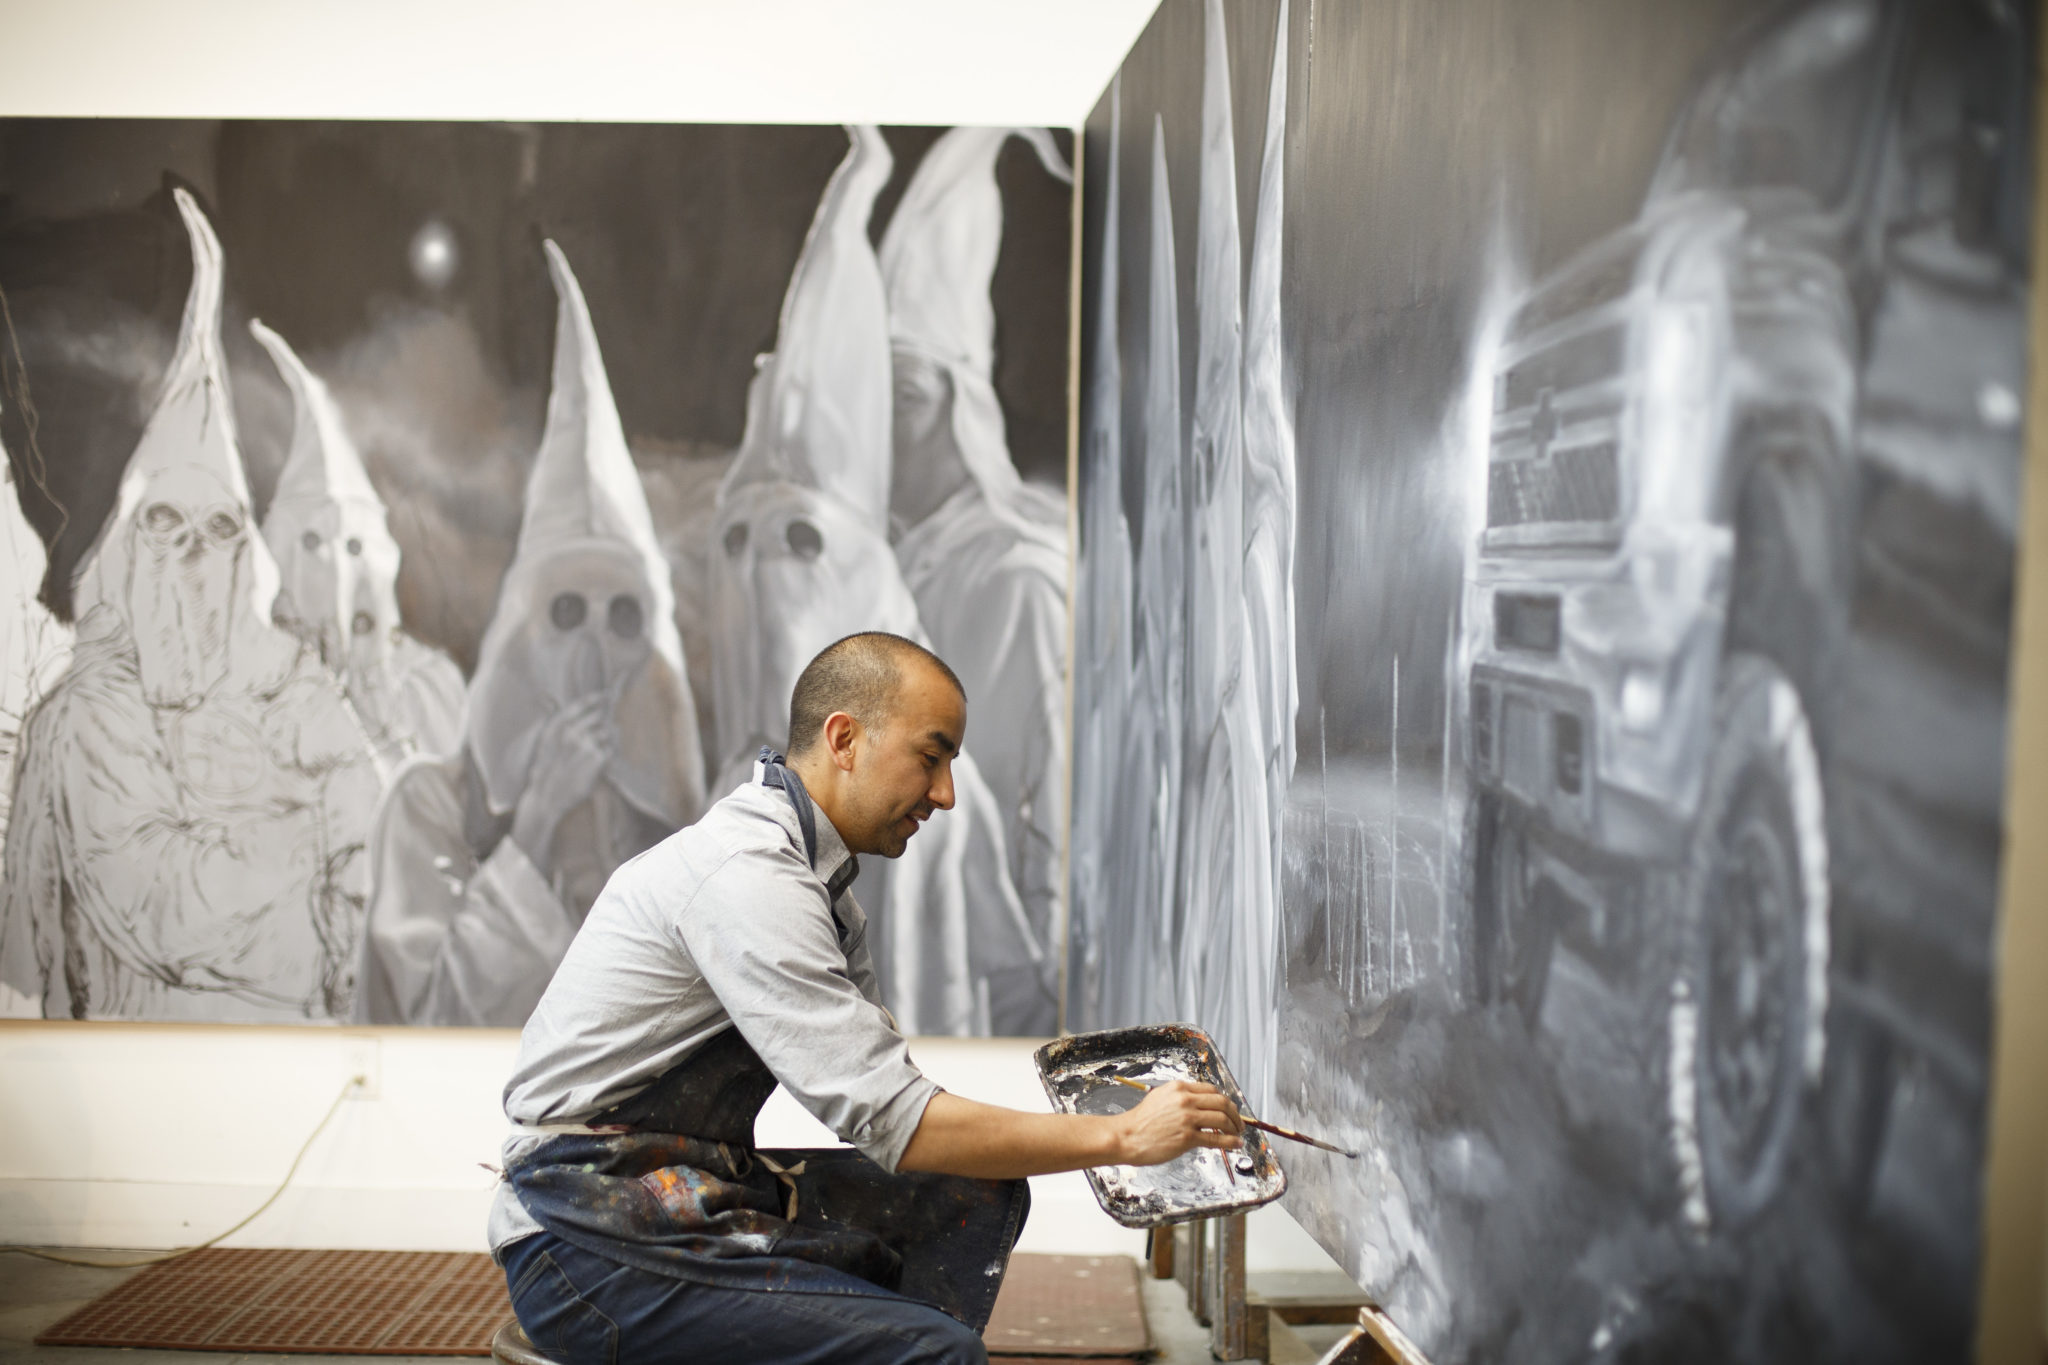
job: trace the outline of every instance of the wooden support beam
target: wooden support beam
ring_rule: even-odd
[[[1361,1327],[1357,1327],[1320,1359],[1317,1365],[1396,1365],[1380,1343]]]
[[[1173,1279],[1175,1274],[1175,1229],[1170,1226],[1160,1226],[1149,1229],[1147,1235],[1147,1259],[1151,1277],[1157,1280]]]
[[[1183,1289],[1191,1315],[1203,1326],[1209,1325],[1209,1291],[1206,1271],[1207,1253],[1207,1220],[1195,1220],[1174,1226],[1174,1264],[1175,1278]]]
[[[1252,1314],[1246,1295],[1246,1217],[1241,1213],[1216,1219],[1211,1299],[1211,1354],[1219,1361],[1236,1361],[1252,1358],[1250,1318]],[[1260,1339],[1258,1355],[1264,1357],[1265,1341]],[[1264,1311],[1258,1313],[1263,1327]]]
[[[1358,1310],[1358,1327],[1324,1356],[1318,1365],[1430,1365],[1424,1356],[1378,1307],[1369,1306]]]
[[[1349,1277],[1338,1271],[1265,1271],[1247,1275],[1247,1304],[1267,1310],[1290,1324],[1356,1323],[1359,1310],[1369,1305],[1369,1299]]]

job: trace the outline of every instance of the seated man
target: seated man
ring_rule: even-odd
[[[618,869],[605,887],[526,1026],[505,1107],[515,1126],[489,1230],[520,1321],[538,1348],[565,1365],[649,1365],[662,1361],[883,1365],[985,1361],[980,1338],[1029,1203],[1024,1177],[1102,1164],[1163,1163],[1196,1146],[1235,1149],[1243,1126],[1224,1096],[1202,1084],[1161,1085],[1129,1112],[1112,1116],[1025,1114],[947,1095],[920,1073],[881,1005],[862,910],[847,889],[861,853],[897,858],[925,820],[953,804],[950,766],[965,733],[966,697],[948,666],[908,639],[870,632],[832,644],[800,674],[790,707],[791,760],[765,749],[755,775],[691,825]],[[755,1116],[777,1083],[857,1150],[760,1151],[752,1145]]]

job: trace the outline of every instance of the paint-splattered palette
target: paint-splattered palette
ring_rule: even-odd
[[[1244,1099],[1215,1045],[1201,1029],[1184,1023],[1091,1032],[1060,1038],[1040,1048],[1034,1056],[1041,1079],[1054,1108],[1068,1113],[1111,1114],[1127,1111],[1145,1098],[1143,1091],[1124,1082],[1150,1086],[1176,1080],[1205,1082],[1217,1087],[1242,1111]],[[1170,1162],[1150,1167],[1115,1165],[1088,1168],[1084,1174],[1102,1207],[1117,1222],[1128,1227],[1148,1227],[1245,1211],[1279,1199],[1288,1182],[1264,1134],[1249,1129],[1239,1153],[1199,1147]]]

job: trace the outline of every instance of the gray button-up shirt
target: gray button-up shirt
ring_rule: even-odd
[[[816,867],[807,864],[801,828],[785,793],[761,785],[758,763],[753,780],[718,802],[703,818],[618,868],[599,896],[524,1028],[504,1108],[519,1125],[578,1124],[638,1092],[726,1028],[736,1027],[793,1098],[829,1128],[886,1169],[895,1170],[937,1087],[911,1063],[905,1041],[881,1006],[863,913],[850,891],[832,903],[827,885],[851,855],[828,817],[818,810]],[[539,1230],[508,1183],[499,1184],[488,1232],[492,1250]],[[517,1131],[505,1146],[508,1160],[546,1137]]]

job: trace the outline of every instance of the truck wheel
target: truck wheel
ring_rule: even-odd
[[[1819,1077],[1822,1058],[1828,923],[1827,851],[1818,760],[1800,695],[1777,665],[1757,655],[1736,652],[1724,658],[1715,709],[1715,744],[1683,874],[1684,937],[1681,946],[1686,989],[1674,993],[1674,1008],[1694,1013],[1686,1027],[1674,1016],[1674,1037],[1693,1036],[1691,1063],[1672,1066],[1673,1093],[1671,1110],[1697,1131],[1675,1133],[1682,1164],[1695,1157],[1713,1220],[1739,1226],[1769,1203],[1781,1184],[1794,1143],[1805,1084]]]
[[[1482,1003],[1512,1002],[1532,1033],[1539,1017],[1548,981],[1555,929],[1542,912],[1531,875],[1526,818],[1497,794],[1482,793],[1473,800],[1465,844],[1473,875],[1474,961],[1477,988]]]

